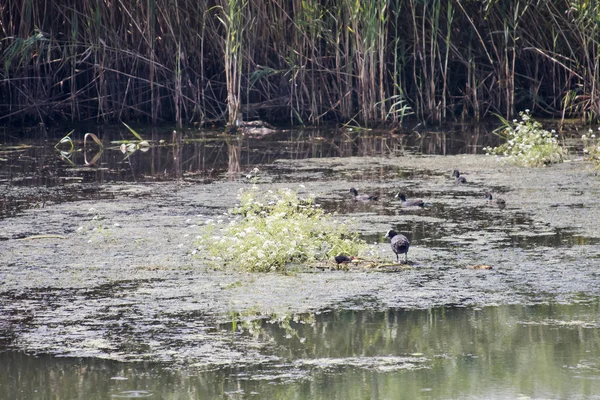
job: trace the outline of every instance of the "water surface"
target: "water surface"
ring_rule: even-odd
[[[0,147],[0,311],[6,318],[0,321],[0,398],[173,398],[304,398],[308,399],[419,398],[593,398],[599,391],[598,311],[600,239],[596,221],[600,219],[600,184],[584,167],[573,162],[531,171],[499,163],[478,154],[496,138],[478,129],[408,133],[303,130],[284,132],[263,140],[187,131],[177,135],[140,132],[153,141],[148,151],[121,152],[119,145],[84,150],[78,139],[73,152],[65,153],[54,148],[55,141]],[[260,275],[205,269],[191,253],[207,219],[217,218],[236,203],[236,192],[253,184],[263,190],[293,186],[303,195],[315,193],[325,210],[338,213],[337,218],[356,219],[355,228],[385,260],[394,257],[382,235],[392,227],[411,238],[410,268],[390,271],[357,268],[339,272],[325,261],[323,270]],[[393,195],[401,190],[430,204],[424,208],[402,209]],[[349,186],[380,194],[380,202],[363,204],[349,198]],[[505,209],[489,204],[482,196],[486,189],[507,198]],[[456,185],[449,172],[457,167],[467,173],[468,185]],[[121,139],[126,135],[107,132],[104,140]],[[492,265],[492,270],[472,270],[472,265]],[[252,180],[254,166],[259,168],[257,183]]]
[[[150,397],[159,399],[266,398],[323,399],[433,399],[578,398],[597,398],[600,391],[600,303],[595,298],[582,298],[578,305],[548,304],[533,306],[508,306],[477,308],[436,308],[428,310],[350,311],[335,311],[298,315],[286,321],[262,320],[220,327],[231,332],[230,339],[234,343],[249,335],[258,336],[270,345],[264,351],[274,359],[259,364],[224,366],[215,370],[175,369],[157,363],[120,363],[91,358],[58,358],[41,355],[37,357],[16,352],[0,353],[0,397],[14,399],[44,399],[77,398],[93,399]]]

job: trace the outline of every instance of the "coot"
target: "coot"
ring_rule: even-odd
[[[353,194],[355,200],[360,201],[372,201],[378,200],[378,196],[377,195],[367,194],[363,194],[359,195],[357,191],[357,190],[353,187],[349,189],[349,192]]]
[[[400,203],[402,207],[416,207],[416,206],[420,207],[424,207],[425,204],[423,200],[419,199],[415,199],[407,200],[405,194],[400,192],[395,197],[400,199],[402,203]]]
[[[344,264],[352,262],[353,258],[354,257],[349,257],[343,254],[339,254],[334,258],[337,264]]]
[[[456,184],[462,184],[467,183],[467,179],[460,175],[460,173],[458,169],[455,169],[453,172],[452,176],[456,178],[455,181]]]
[[[506,201],[503,199],[499,198],[493,199],[492,193],[491,192],[487,192],[486,191],[485,196],[489,202],[493,202],[497,204],[498,206],[502,207],[506,205]]]
[[[397,263],[399,259],[399,254],[405,254],[405,262],[407,262],[407,254],[409,249],[410,243],[407,237],[394,231],[395,230],[389,230],[385,237],[391,239],[390,242],[392,250],[396,254],[397,258]]]

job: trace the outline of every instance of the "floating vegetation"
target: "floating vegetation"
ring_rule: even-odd
[[[364,369],[382,372],[389,372],[409,370],[427,369],[430,368],[428,358],[423,356],[376,356],[374,357],[360,356],[358,357],[342,357],[335,358],[329,357],[306,359],[302,359],[294,361],[294,365],[305,367],[312,367],[322,369],[337,369],[341,367],[352,367],[358,369]]]
[[[543,320],[535,321],[523,321],[519,323],[522,325],[547,326],[556,327],[579,328],[591,328],[596,329],[599,325],[598,321],[592,320],[565,320],[548,318]]]
[[[516,164],[533,167],[538,167],[555,163],[559,163],[563,161],[566,155],[566,151],[559,143],[554,131],[548,131],[542,128],[542,124],[531,117],[529,110],[525,110],[524,112],[520,112],[521,120],[514,119],[512,123],[499,116],[503,124],[498,130],[500,135],[506,138],[506,143],[494,148],[488,147],[484,149],[488,155],[492,154],[505,156],[507,160]]]
[[[111,397],[116,398],[143,398],[152,397],[154,393],[144,390],[131,390],[127,391],[123,391],[116,394],[112,394]]]
[[[261,192],[255,185],[252,189],[240,192],[240,205],[228,212],[230,218],[229,222],[207,220],[207,233],[199,240],[199,253],[214,267],[232,267],[255,272],[284,271],[288,264],[313,264],[332,257],[340,253],[356,255],[366,247],[366,243],[350,230],[348,224],[325,212],[315,202],[314,197],[300,198],[297,193],[289,189]]]
[[[132,153],[138,150],[145,152],[145,151],[149,150],[150,146],[149,142],[143,139],[140,134],[128,125],[123,122],[122,123],[137,139],[137,141],[117,141],[112,143],[120,143],[119,149],[123,154],[127,154]]]
[[[492,270],[493,268],[492,266],[483,264],[481,265],[473,265],[468,267],[468,268],[478,270]]]
[[[90,220],[76,229],[76,233],[79,235],[85,235],[89,238],[87,242],[89,243],[104,242],[115,241],[111,238],[112,234],[111,228],[119,227],[120,227],[120,223],[114,223],[112,227],[108,225],[108,222],[93,208],[89,208],[88,213],[92,216]]]
[[[103,142],[96,134],[87,132],[84,136],[83,143],[84,165],[90,166],[96,163],[100,158],[105,148]],[[119,150],[128,157],[137,150],[144,152],[148,151],[151,145],[148,141],[143,139],[141,135],[125,123],[122,124],[135,136],[136,140],[123,140],[110,142],[119,146],[117,147],[109,147],[108,150]],[[75,131],[73,130],[66,135],[54,146],[60,153],[62,159],[74,166],[76,165],[71,159],[72,154],[81,150],[75,147],[75,144],[71,136]],[[91,143],[96,143],[96,148],[92,148]],[[92,152],[90,157],[88,160],[88,152]],[[90,145],[87,144],[89,140]]]
[[[60,151],[69,154],[74,151],[74,145],[72,140],[70,136],[74,131],[75,130],[71,130],[69,133],[59,140],[59,141],[54,147]],[[61,150],[58,148],[64,147],[65,142],[69,144],[69,149],[67,150]]]

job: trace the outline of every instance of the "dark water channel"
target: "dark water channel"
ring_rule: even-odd
[[[0,353],[0,397],[7,399],[54,399],[73,398],[98,399],[121,398],[190,399],[234,398],[281,399],[436,399],[597,398],[600,392],[600,305],[597,299],[581,299],[582,303],[574,305],[552,304],[533,306],[511,306],[476,308],[438,308],[417,311],[390,310],[386,312],[342,311],[297,316],[294,320],[278,323],[259,321],[237,326],[224,325],[219,328],[229,331],[232,344],[248,336],[259,337],[270,345],[268,351],[275,360],[251,366],[228,366],[204,372],[174,370],[165,365],[146,363],[120,363],[91,358],[58,358],[41,355],[36,357],[14,352]]]
[[[216,132],[139,132],[151,141],[150,148],[123,152],[118,142],[99,149],[75,136],[73,151],[54,147],[57,139],[0,144],[0,247],[0,257],[10,261],[0,268],[0,393],[0,399],[100,399],[115,398],[190,399],[413,399],[600,398],[600,302],[597,297],[600,279],[594,262],[600,260],[600,235],[585,234],[587,211],[599,208],[582,196],[568,203],[543,199],[531,207],[527,188],[511,188],[494,166],[469,175],[470,185],[455,186],[444,163],[436,164],[435,156],[480,154],[485,146],[497,144],[498,138],[482,127],[460,126],[405,134],[343,130],[292,130],[261,139],[237,137]],[[323,191],[318,200],[324,209],[345,218],[358,217],[361,237],[391,253],[381,234],[391,227],[406,234],[412,242],[411,269],[402,274],[332,270],[299,274],[302,283],[291,282],[297,275],[271,277],[215,275],[178,262],[189,260],[175,251],[184,230],[193,237],[207,215],[223,212],[228,203],[220,201],[246,183],[258,166],[263,185],[307,184]],[[327,306],[304,305],[304,312],[278,313],[269,309],[288,298],[302,300],[321,294]],[[355,182],[381,196],[378,203],[361,204],[348,198],[348,186]],[[393,196],[400,190],[429,202],[426,208],[400,208]],[[62,231],[57,240],[16,242],[34,235],[41,225]],[[483,199],[484,188],[509,197],[507,208],[495,207]],[[105,201],[106,222],[86,219],[94,201]],[[402,167],[376,162],[410,155],[417,166]],[[139,235],[139,231],[168,236],[167,250]],[[128,137],[123,129],[101,135],[106,143]],[[67,251],[66,237],[91,248]],[[479,263],[493,263],[493,270],[476,271],[469,268]],[[344,166],[344,158],[368,160],[356,166]],[[28,251],[27,257],[8,257],[6,251]],[[491,175],[500,183],[490,188],[485,182]],[[112,201],[134,211],[110,209]],[[75,231],[93,223],[88,235]],[[550,216],[543,218],[531,211],[540,209]],[[55,214],[36,213],[57,207]],[[174,259],[172,267],[163,258]]]

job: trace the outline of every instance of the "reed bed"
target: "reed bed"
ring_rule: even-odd
[[[529,108],[533,114],[562,118],[575,117],[588,121],[600,118],[599,74],[600,48],[599,37],[600,3],[591,1],[541,0],[504,1],[414,0],[273,0],[259,1],[237,0],[5,0],[0,3],[0,123],[35,123],[49,121],[136,121],[234,125],[256,118],[292,124],[319,124],[329,120],[366,126],[399,123],[410,111],[423,121],[440,122],[457,119],[481,119],[493,112],[511,119],[522,109]]]

